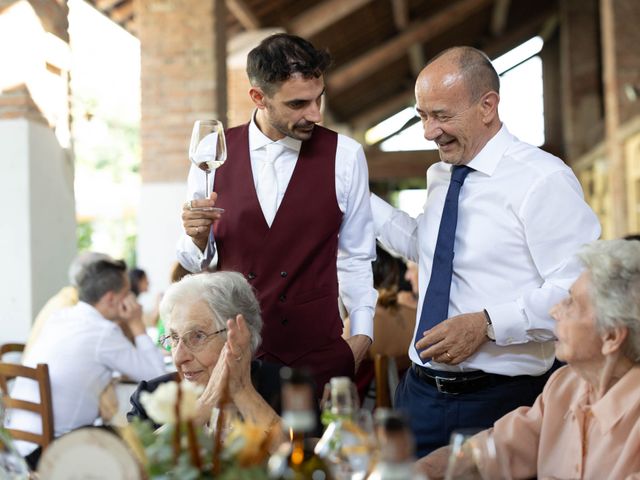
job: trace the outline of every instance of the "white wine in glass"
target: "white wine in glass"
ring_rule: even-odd
[[[209,198],[210,194],[209,187],[209,175],[211,171],[216,169],[223,165],[227,157],[227,151],[223,123],[217,120],[199,120],[194,122],[189,151],[189,158],[197,167],[205,172],[205,188],[204,190],[205,198]]]

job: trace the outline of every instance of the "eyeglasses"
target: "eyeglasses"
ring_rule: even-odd
[[[177,348],[179,342],[182,340],[184,346],[190,350],[196,352],[202,349],[210,338],[223,333],[228,329],[224,328],[208,334],[200,330],[194,330],[186,332],[184,335],[180,336],[176,334],[166,335],[163,336],[158,339],[158,343],[162,345],[165,348],[169,350]]]

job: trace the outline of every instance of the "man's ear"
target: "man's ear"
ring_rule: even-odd
[[[627,327],[616,327],[606,332],[602,337],[602,354],[607,355],[620,350],[629,333]]]
[[[491,91],[484,94],[480,101],[480,105],[482,113],[483,122],[486,124],[489,124],[493,122],[497,116],[498,113],[499,95],[496,91]]]
[[[265,96],[264,92],[258,87],[251,87],[249,91],[249,95],[251,99],[255,105],[258,109],[263,109],[267,107],[264,102]]]

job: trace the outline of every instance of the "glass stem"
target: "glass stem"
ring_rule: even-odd
[[[209,173],[207,170],[205,173],[205,198],[208,199],[210,195],[209,190]]]

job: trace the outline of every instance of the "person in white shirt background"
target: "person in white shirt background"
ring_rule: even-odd
[[[228,160],[209,177],[214,193],[204,199],[205,174],[193,165],[188,176],[188,202],[184,205],[182,216],[184,232],[178,243],[177,257],[186,269],[196,272],[212,266],[219,269],[241,271],[257,290],[264,319],[263,342],[256,357],[272,362],[311,369],[320,390],[331,376],[352,375],[369,347],[373,334],[373,315],[377,295],[373,286],[371,262],[375,257],[375,243],[370,209],[367,165],[362,147],[352,139],[319,126],[324,85],[324,72],[330,61],[328,53],[319,50],[302,38],[286,34],[277,34],[269,37],[248,54],[247,71],[251,86],[249,94],[256,108],[248,124],[227,130]],[[344,343],[337,304],[338,294],[343,301],[351,320],[351,337]],[[193,207],[214,207],[225,208],[224,213],[196,211]]]
[[[582,190],[572,170],[559,159],[510,135],[498,116],[499,78],[485,53],[470,47],[454,47],[439,54],[426,65],[416,81],[416,108],[423,125],[425,139],[437,142],[441,161],[427,170],[427,196],[423,214],[414,219],[372,195],[372,209],[378,238],[388,248],[419,264],[419,295],[416,327],[409,355],[413,364],[396,391],[396,407],[408,411],[420,456],[448,443],[452,430],[468,427],[485,428],[519,405],[531,405],[547,379],[554,362],[553,323],[548,310],[566,295],[568,289],[581,271],[574,255],[581,246],[600,237],[600,223],[583,198]],[[467,170],[457,197],[457,220],[453,222],[448,260],[441,262],[440,228],[452,171]],[[419,325],[421,317],[428,318],[436,307],[430,284],[446,286],[441,317]],[[439,276],[448,261],[448,272],[443,281]]]
[[[118,372],[136,381],[151,379],[165,373],[163,355],[146,333],[142,318],[142,309],[131,292],[125,262],[106,258],[86,264],[77,276],[79,301],[75,306],[57,312],[46,322],[40,335],[23,361],[26,366],[35,367],[39,362],[48,364],[52,396],[55,438],[79,427],[92,425],[98,417],[100,395],[111,382],[114,372]],[[7,426],[40,433],[41,423],[38,415],[22,410],[9,410],[6,422]],[[27,400],[38,401],[38,386],[28,379],[17,378],[12,390],[12,397]],[[17,448],[27,459],[31,467],[35,469],[40,453],[40,448],[29,442],[16,441]],[[126,323],[134,336],[135,345],[130,342],[115,321]]]

